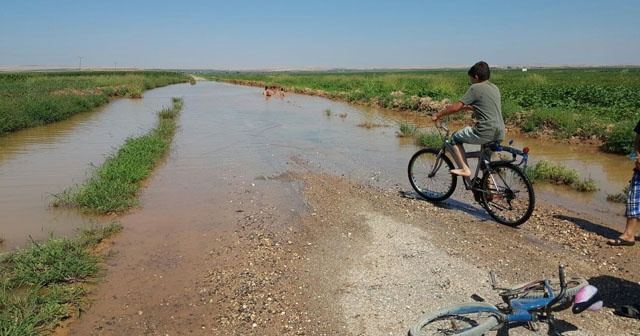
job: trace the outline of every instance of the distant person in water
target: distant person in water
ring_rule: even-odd
[[[505,136],[505,125],[503,119],[501,107],[501,94],[497,86],[489,81],[490,75],[490,69],[488,64],[483,61],[479,61],[468,70],[468,74],[471,84],[467,91],[457,102],[438,112],[432,115],[432,120],[437,121],[440,117],[458,112],[462,110],[473,110],[472,118],[476,120],[475,124],[454,132],[451,136],[456,161],[460,164],[460,168],[451,170],[452,174],[467,177],[471,176],[471,171],[468,165],[465,150],[462,144],[475,144],[480,145],[494,141],[503,141]]]
[[[265,86],[265,88],[263,94],[266,98],[270,97],[271,96],[271,92],[268,87],[269,86]]]
[[[280,87],[280,99],[283,99],[285,96],[285,92],[283,87]]]

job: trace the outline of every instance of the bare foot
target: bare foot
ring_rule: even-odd
[[[449,171],[451,172],[449,173],[463,177],[469,177],[471,176],[471,172],[470,171],[466,171],[462,169],[454,169]]]

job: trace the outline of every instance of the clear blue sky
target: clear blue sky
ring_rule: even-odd
[[[467,66],[484,59],[491,65],[542,64],[583,65],[640,65],[640,0],[541,0],[531,1],[399,0],[395,1],[327,0],[322,1],[290,0],[203,0],[199,1],[181,0],[101,0],[0,0],[0,66],[31,65],[77,66],[82,56],[82,66],[106,66],[160,68],[214,68],[219,69],[328,67],[351,68],[444,66]]]

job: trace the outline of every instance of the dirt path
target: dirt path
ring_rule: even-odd
[[[148,214],[144,208],[123,218],[124,231],[105,252],[110,255],[105,281],[99,285],[93,298],[94,304],[79,318],[60,330],[60,334],[77,335],[405,335],[411,324],[423,313],[445,305],[469,301],[472,294],[478,294],[494,304],[500,300],[490,288],[487,271],[494,268],[501,284],[518,283],[545,275],[554,276],[559,263],[565,264],[569,275],[585,277],[600,288],[606,299],[605,309],[576,316],[566,311],[560,312],[566,335],[640,335],[640,321],[614,316],[611,310],[617,306],[640,301],[639,266],[640,248],[612,248],[604,244],[605,236],[615,233],[596,221],[550,205],[539,204],[532,219],[519,229],[502,226],[471,210],[450,209],[403,196],[400,189],[380,190],[354,181],[313,172],[299,162],[302,173],[292,173],[252,186],[230,186],[235,192],[220,191],[227,199],[223,202],[203,201],[190,207],[207,207],[211,214],[206,218],[189,215],[191,209],[178,204],[166,212]],[[298,187],[306,205],[306,211],[298,212],[285,208],[272,197],[282,181]],[[499,331],[498,335],[532,334],[523,328]],[[185,231],[179,223],[186,220],[199,223],[196,230]],[[223,229],[212,230],[213,222],[226,224]]]

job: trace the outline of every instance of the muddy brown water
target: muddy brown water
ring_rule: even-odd
[[[171,216],[171,208],[178,206],[191,209],[192,218],[175,218],[173,223],[180,222],[181,230],[188,231],[190,225],[198,225],[214,207],[230,206],[220,192],[239,179],[249,187],[257,181],[274,180],[284,184],[291,183],[280,177],[295,168],[289,164],[292,159],[304,160],[324,172],[348,177],[383,187],[411,192],[406,170],[408,160],[417,148],[411,139],[397,137],[398,123],[404,121],[425,122],[419,117],[353,106],[317,97],[289,94],[282,100],[278,97],[264,98],[260,89],[199,80],[197,85],[179,84],[146,92],[143,99],[119,99],[94,112],[81,115],[67,121],[17,132],[0,138],[0,233],[5,239],[2,250],[24,246],[31,239],[40,240],[49,235],[74,235],[75,228],[108,222],[114,219],[88,216],[72,211],[48,207],[53,195],[83,181],[91,174],[92,166],[98,166],[122,144],[126,138],[141,135],[154,126],[160,109],[171,104],[171,97],[184,97],[184,106],[179,121],[180,128],[175,138],[170,156],[150,181],[157,186],[151,192],[153,199],[146,191],[141,198],[141,205],[161,217]],[[559,204],[610,222],[618,230],[623,225],[622,206],[605,201],[607,194],[620,193],[629,179],[631,162],[624,157],[600,153],[595,148],[562,144],[515,137],[513,145],[531,147],[531,163],[546,159],[576,169],[583,178],[594,178],[601,190],[593,193],[572,192],[565,188],[540,185],[535,186],[538,198]],[[299,210],[303,207],[294,184],[282,191],[282,206]],[[455,204],[465,192],[457,190],[451,202]]]

